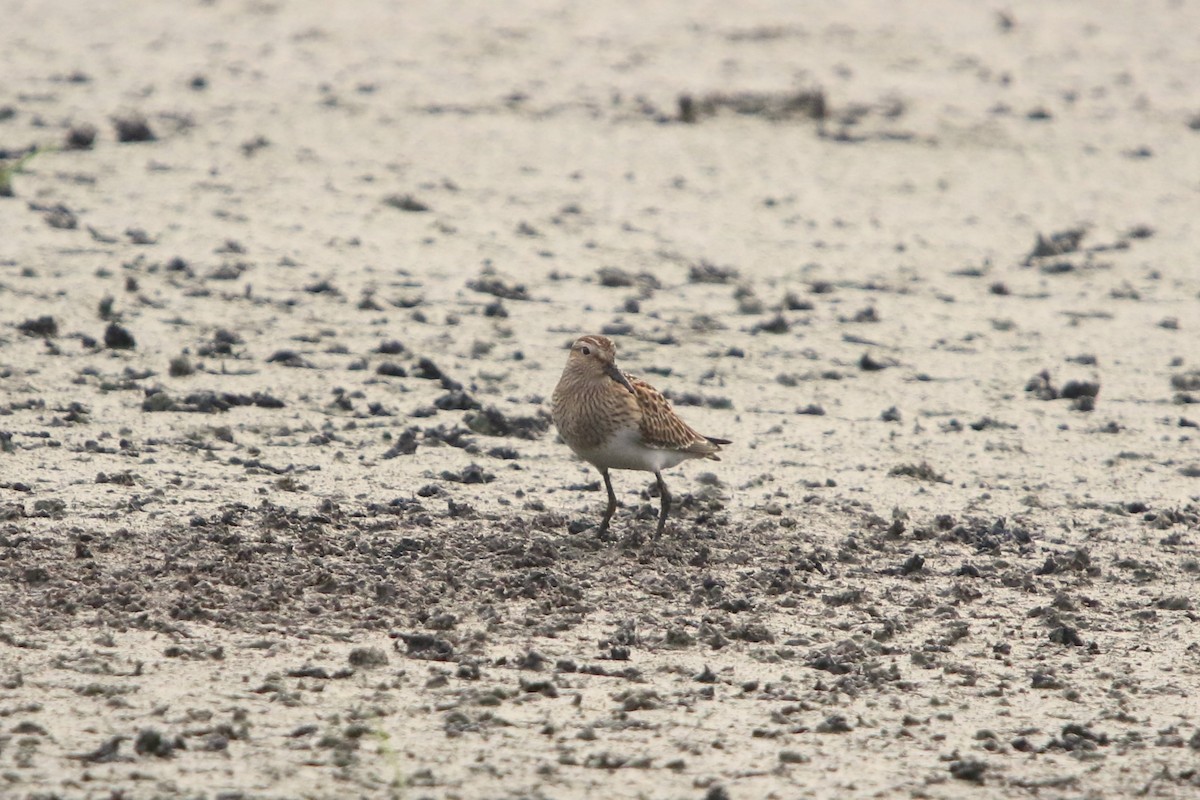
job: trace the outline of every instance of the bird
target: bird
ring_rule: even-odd
[[[618,505],[609,473],[614,469],[648,471],[655,475],[661,503],[656,536],[663,535],[672,498],[662,477],[662,471],[689,459],[699,458],[720,461],[718,454],[730,440],[700,434],[677,415],[664,395],[650,384],[621,370],[616,363],[616,347],[610,339],[601,335],[583,335],[572,343],[566,364],[552,397],[552,419],[563,441],[581,458],[597,468],[603,478],[608,497],[608,504],[599,528],[600,536],[605,535]]]

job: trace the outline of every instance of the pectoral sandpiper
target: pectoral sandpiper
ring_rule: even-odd
[[[692,458],[720,459],[716,454],[731,441],[702,435],[689,426],[676,414],[663,394],[649,384],[620,370],[615,363],[615,346],[609,338],[597,335],[579,337],[572,345],[567,363],[552,398],[552,418],[561,436],[576,454],[596,467],[603,477],[608,497],[608,504],[599,529],[601,535],[606,532],[618,505],[609,474],[610,469],[642,470],[654,473],[661,500],[657,536],[663,533],[668,515],[671,498],[661,474],[662,470]]]

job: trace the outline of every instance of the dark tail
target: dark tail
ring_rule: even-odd
[[[731,444],[733,440],[727,440],[714,437],[705,436],[706,440],[711,443],[718,446]]]

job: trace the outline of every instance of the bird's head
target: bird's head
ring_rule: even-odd
[[[572,342],[568,359],[568,369],[581,375],[598,379],[607,378],[614,380],[633,394],[634,391],[628,380],[615,364],[615,346],[609,338],[599,335],[585,335]]]

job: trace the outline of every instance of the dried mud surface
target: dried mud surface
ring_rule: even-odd
[[[837,10],[786,3],[613,5],[380,3],[0,3],[0,45],[0,237],[0,797],[25,798],[1119,797],[1193,797],[1200,791],[1200,639],[1195,592],[1200,573],[1200,353],[1198,7],[1182,3],[1006,4],[848,2]],[[595,535],[603,497],[597,474],[556,443],[546,404],[572,338],[583,331],[613,335],[625,368],[658,384],[696,428],[734,441],[722,463],[681,465],[667,476],[677,501],[666,537],[652,538],[657,502],[646,474],[616,473],[621,509],[606,540]]]

